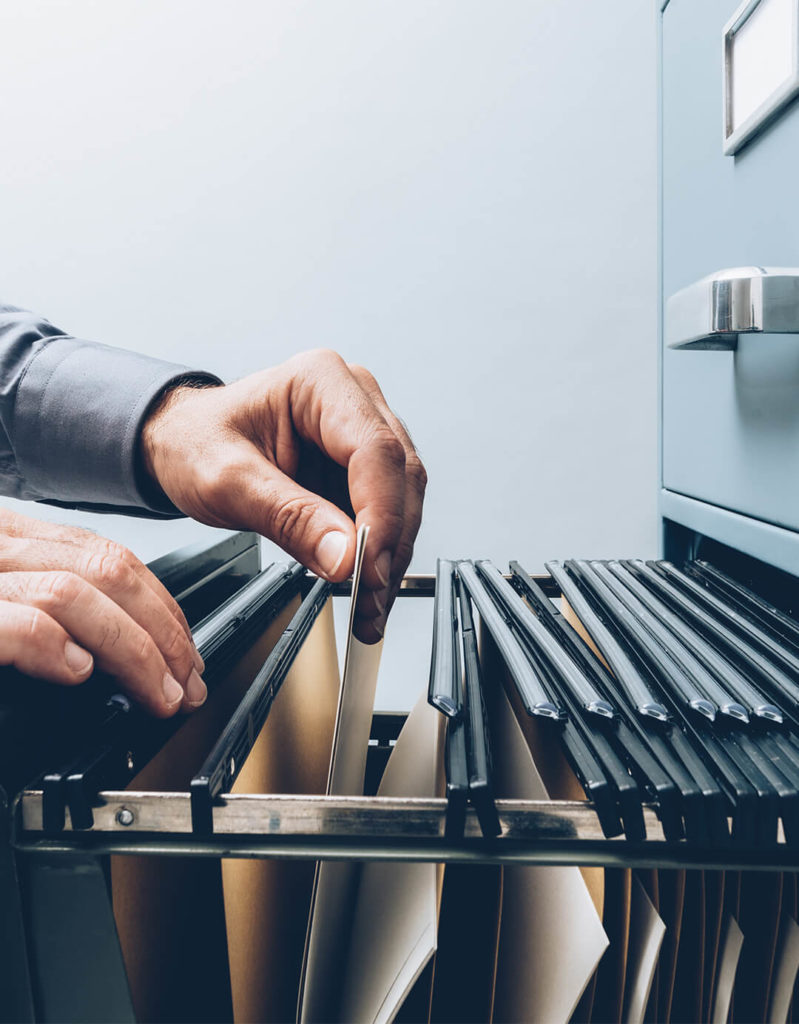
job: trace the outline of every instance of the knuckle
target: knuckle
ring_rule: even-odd
[[[169,662],[173,662],[185,657],[190,656],[188,641],[186,635],[175,622],[174,626],[169,627],[167,635],[161,638],[159,645],[163,657]]]
[[[375,440],[380,450],[381,460],[392,470],[404,472],[406,467],[406,453],[403,446],[390,429],[386,427],[379,430]]]
[[[367,368],[360,364],[349,364],[349,369],[351,373],[363,388],[371,391],[378,388],[377,380],[374,376]]]
[[[341,355],[332,348],[321,347],[310,351],[307,354],[310,360],[314,362],[322,362],[331,365],[346,365]]]
[[[139,636],[133,641],[132,648],[131,663],[138,673],[144,676],[147,670],[158,656],[158,652],[155,643],[150,635],[142,630]]]
[[[270,518],[270,523],[275,537],[293,537],[304,533],[312,521],[316,512],[316,504],[300,495],[275,502]]]
[[[398,566],[400,575],[404,574],[412,558],[414,549],[413,541],[403,539],[399,543],[395,552],[395,559]]]
[[[315,383],[321,380],[329,380],[339,375],[341,370],[347,370],[347,364],[340,354],[331,348],[317,348],[302,354],[299,358],[304,378]]]
[[[19,632],[23,634],[25,638],[37,643],[41,642],[49,624],[48,616],[38,608],[29,608],[17,621],[17,627]]]
[[[426,489],[428,481],[428,474],[420,458],[415,453],[406,458],[406,473],[411,483],[422,495]]]
[[[78,598],[84,586],[83,582],[80,577],[69,571],[52,571],[43,573],[39,583],[37,596],[40,602],[47,606],[63,607],[71,604]]]
[[[129,564],[128,560],[120,551],[109,550],[103,553],[91,557],[89,565],[88,578],[103,591],[116,591],[128,589],[133,583],[134,571]]]

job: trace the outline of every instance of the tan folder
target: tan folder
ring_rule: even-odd
[[[232,1018],[231,996],[220,861],[208,857],[134,856],[111,856],[111,875],[113,907],[137,1019],[142,1022],[191,1021],[218,1021]],[[206,704],[190,716],[175,735],[129,784],[130,791],[188,791],[190,782],[300,603],[298,598],[288,605],[243,659],[231,671],[225,681],[210,693]]]
[[[229,859],[221,862],[234,1021],[290,1021],[295,1013],[314,874],[314,862],[258,859]],[[330,599],[309,633],[275,699],[264,726],[234,786],[233,793],[324,794],[330,760],[339,687],[339,673],[331,603]]]

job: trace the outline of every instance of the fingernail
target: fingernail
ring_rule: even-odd
[[[348,546],[348,537],[340,531],[331,531],[323,536],[316,549],[316,560],[325,573],[332,576],[338,571],[347,552]]]
[[[391,565],[391,554],[388,550],[384,550],[376,559],[374,565],[375,572],[383,586],[387,587],[389,583],[389,577]]]
[[[206,685],[196,670],[193,670],[187,681],[186,688],[186,694],[189,704],[194,707],[199,707],[204,703],[207,697],[207,689]]]
[[[384,587],[382,590],[373,592],[373,598],[378,610],[382,615],[385,613],[389,591],[389,587]]]
[[[193,658],[196,670],[200,673],[203,673],[205,669],[205,664],[203,659],[196,648],[195,646],[193,652]]]
[[[90,670],[93,664],[93,658],[91,654],[68,639],[65,644],[65,658],[68,666],[75,674],[82,675],[87,674]]]
[[[164,697],[168,706],[171,707],[183,699],[184,693],[182,688],[176,679],[168,672],[164,675],[162,684]]]

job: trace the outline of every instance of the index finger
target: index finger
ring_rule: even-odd
[[[310,355],[292,390],[292,416],[296,428],[303,437],[319,446],[331,459],[347,469],[349,493],[357,525],[368,524],[370,528],[362,572],[363,583],[370,590],[380,590],[389,584],[393,559],[402,533],[405,507],[405,450],[377,407],[352,374],[344,361],[334,353],[323,352]]]
[[[413,546],[421,524],[424,498],[427,481],[427,475],[420,457],[404,424],[388,405],[378,383],[372,374],[363,367],[354,365],[349,370],[367,393],[402,445],[405,453],[405,479],[406,487],[403,525],[392,563],[390,584],[392,591],[396,587],[407,569],[413,553]]]

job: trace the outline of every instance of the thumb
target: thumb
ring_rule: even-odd
[[[345,581],[354,570],[355,548],[355,524],[343,511],[320,496],[302,487],[265,459],[255,456],[248,465],[240,466],[238,485],[229,490],[230,520],[241,522],[244,513],[246,528],[253,529],[274,542],[316,574],[333,582]]]

